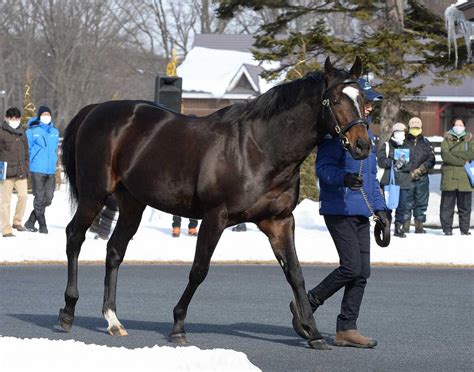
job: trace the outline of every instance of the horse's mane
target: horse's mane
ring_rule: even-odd
[[[237,121],[243,118],[250,119],[260,118],[266,120],[273,116],[280,114],[286,111],[300,103],[303,97],[315,94],[317,89],[322,86],[324,74],[320,71],[316,71],[308,74],[302,78],[275,86],[265,93],[254,99],[247,102],[237,103],[222,110],[222,119],[226,121]]]

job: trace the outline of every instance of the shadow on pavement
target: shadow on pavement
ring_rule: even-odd
[[[63,330],[59,327],[56,315],[38,314],[5,314],[7,316],[41,328],[47,332],[42,332],[40,337],[52,340],[69,339],[102,345],[127,346],[128,342],[121,342],[116,340],[127,340],[128,338],[113,337],[108,335],[106,329],[106,321],[99,317],[93,317],[75,316],[73,329],[69,332]],[[264,341],[298,347],[306,345],[306,341],[298,337],[290,327],[251,323],[236,323],[223,325],[202,323],[186,323],[186,331],[192,346],[193,340],[199,342],[197,334],[217,334]],[[168,346],[173,345],[166,341],[173,325],[171,322],[158,322],[121,319],[122,323],[132,337],[136,332],[133,331],[148,332],[156,332],[162,336]],[[5,330],[1,336],[20,337],[31,337],[31,329],[25,329],[24,335],[21,327],[16,326],[13,330]],[[322,334],[328,343],[332,342],[332,335]],[[148,342],[146,346],[155,346],[159,340],[151,338],[155,341]],[[75,334],[74,330],[79,328],[89,331]],[[159,345],[164,344],[160,341]]]

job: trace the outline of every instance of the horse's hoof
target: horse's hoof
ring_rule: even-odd
[[[318,350],[331,350],[331,349],[328,345],[324,339],[317,339],[313,340],[307,341],[310,348]]]
[[[292,324],[295,331],[299,336],[307,340],[310,340],[311,338],[310,334],[303,328],[299,314],[296,306],[294,302],[292,300],[290,303],[290,310],[293,316],[292,320]]]
[[[74,316],[70,315],[65,313],[63,309],[60,309],[59,315],[58,317],[58,321],[61,328],[66,331],[70,331],[71,330],[74,318]]]
[[[188,341],[185,333],[171,333],[169,336],[169,341],[179,345],[184,345],[188,344]]]
[[[112,336],[128,336],[128,334],[124,327],[120,325],[121,326],[113,326],[109,328],[108,329],[108,333]]]

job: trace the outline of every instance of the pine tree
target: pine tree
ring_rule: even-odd
[[[472,65],[466,64],[453,70],[453,62],[449,59],[443,20],[426,9],[419,0],[389,0],[385,1],[369,0],[321,1],[304,2],[308,5],[299,5],[299,1],[283,0],[221,0],[217,11],[219,17],[228,19],[245,9],[261,10],[265,8],[277,10],[279,15],[274,22],[262,25],[256,39],[253,52],[257,60],[282,61],[280,70],[266,72],[264,76],[271,79],[290,67],[287,78],[292,79],[304,76],[307,72],[320,67],[317,61],[323,61],[325,56],[329,55],[340,65],[351,65],[357,55],[362,58],[365,70],[363,74],[373,73],[380,83],[375,89],[385,95],[380,107],[376,107],[374,121],[380,123],[382,140],[387,139],[395,122],[405,120],[406,112],[401,108],[402,97],[418,94],[422,87],[410,85],[414,77],[430,70],[437,70],[436,79],[439,82],[446,80],[451,83],[458,83],[463,75],[472,74]],[[301,173],[300,198],[313,198],[319,194],[314,175],[314,153],[302,164]],[[339,36],[330,30],[326,18],[347,14],[359,23],[359,32],[353,35],[349,32]],[[315,20],[313,26],[307,30],[287,32],[289,24],[308,16]],[[460,60],[466,60],[465,56],[460,56]]]
[[[417,0],[389,0],[385,1],[369,0],[319,1],[306,2],[307,5],[297,5],[301,2],[286,0],[221,0],[218,10],[219,17],[232,18],[237,13],[246,8],[256,10],[267,8],[280,11],[275,21],[261,26],[261,31],[256,37],[254,56],[259,60],[284,61],[280,70],[296,64],[303,44],[309,57],[306,62],[324,60],[322,56],[330,55],[341,65],[351,65],[357,54],[362,58],[366,72],[373,73],[381,84],[375,88],[384,95],[378,120],[381,124],[382,139],[386,139],[392,125],[401,118],[401,97],[419,94],[422,87],[410,85],[414,77],[430,70],[436,70],[436,80],[440,82],[445,80],[451,83],[458,83],[463,75],[472,74],[473,66],[466,63],[453,70],[453,61],[449,59],[443,19],[432,13]],[[359,32],[337,35],[329,30],[326,18],[346,14],[359,24]],[[312,17],[315,21],[310,29],[303,31],[293,31],[282,37],[289,24],[303,17]],[[281,71],[275,71],[266,74],[269,79]],[[460,56],[459,60],[466,61],[465,56]]]
[[[314,169],[316,156],[314,151],[312,151],[302,164],[300,168],[300,186],[299,201],[306,199],[315,200],[315,201],[319,200],[319,190],[317,180]],[[292,80],[303,77],[308,73],[320,67],[319,64],[313,61],[308,62],[308,56],[304,40],[301,40],[300,49],[294,67],[289,70],[286,77],[286,80]]]

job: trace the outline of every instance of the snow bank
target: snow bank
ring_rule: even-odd
[[[454,230],[452,237],[444,236],[440,229],[428,228],[428,234],[410,234],[404,239],[393,237],[390,246],[386,248],[379,248],[373,240],[372,245],[372,263],[423,264],[445,264],[474,265],[473,236],[461,236],[458,229]],[[49,231],[48,235],[26,232],[15,232],[16,238],[0,238],[0,262],[55,261],[66,261],[65,247],[66,242],[64,229],[71,217],[66,191],[64,185],[62,190],[56,192],[52,205],[47,210],[47,216]],[[182,234],[180,238],[171,238],[172,215],[146,208],[139,230],[129,245],[124,262],[139,261],[167,261],[192,262],[194,256],[196,237],[186,236],[188,220],[183,217],[182,226]],[[305,200],[299,204],[294,212],[296,222],[295,237],[298,256],[301,262],[312,263],[338,263],[338,257],[331,238],[318,211],[318,204],[309,200]],[[254,224],[247,224],[248,232],[232,232],[230,228],[225,230],[213,256],[213,262],[276,262],[267,238]],[[104,261],[106,252],[106,242],[102,240],[94,240],[94,235],[88,232],[80,254],[80,261]],[[439,227],[439,208],[440,198],[439,185],[440,175],[434,175],[429,178],[431,191],[427,225]],[[29,196],[27,214],[31,210],[33,198]]]
[[[158,347],[130,349],[122,347],[110,347],[91,344],[70,340],[24,339],[0,336],[0,349],[2,353],[0,360],[0,370],[5,371],[31,370],[38,371],[110,371],[172,371],[261,371],[251,363],[244,353],[231,350],[218,349],[208,350],[202,350],[194,346],[182,347]]]

